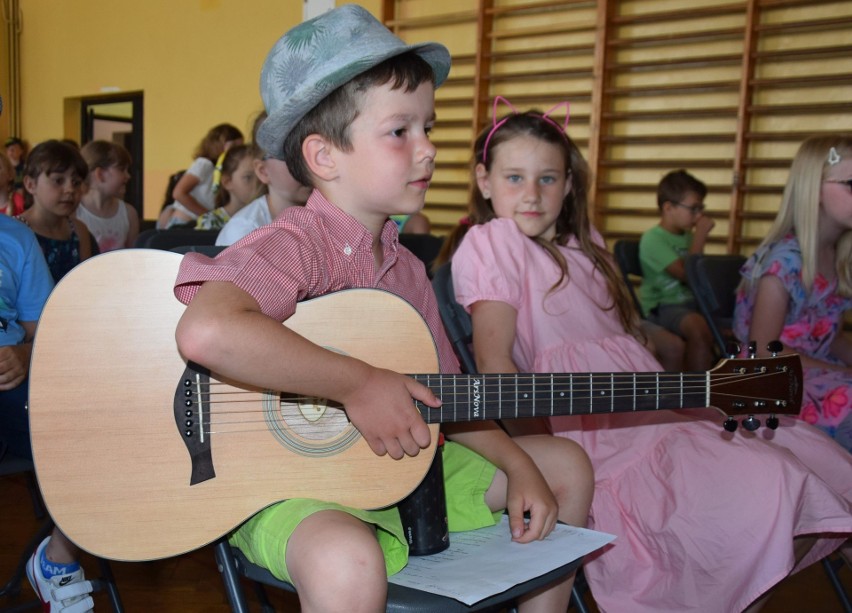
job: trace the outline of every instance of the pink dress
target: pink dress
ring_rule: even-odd
[[[816,428],[793,418],[783,418],[779,430],[725,432],[715,409],[553,418],[554,433],[577,441],[587,451],[595,470],[596,487],[588,527],[618,536],[612,545],[586,559],[584,570],[600,610],[611,612],[739,612],[794,570],[793,536],[825,533],[795,571],[834,551],[852,532],[852,457]],[[659,365],[637,340],[622,331],[613,310],[603,310],[609,300],[603,281],[573,241],[561,251],[568,262],[570,281],[551,294],[547,292],[558,277],[558,266],[546,251],[519,232],[513,220],[498,220],[471,228],[453,259],[453,275],[457,300],[466,307],[481,299],[507,302],[517,310],[517,335],[513,351],[514,362],[522,372],[625,372],[661,370]]]

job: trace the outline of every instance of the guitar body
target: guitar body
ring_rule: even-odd
[[[182,256],[170,252],[140,249],[112,252],[92,258],[71,271],[52,292],[38,327],[31,368],[29,408],[33,453],[40,488],[53,520],[74,543],[96,555],[115,560],[142,561],[182,554],[217,539],[269,504],[293,497],[319,498],[361,508],[376,508],[395,503],[415,488],[426,472],[434,455],[438,426],[432,424],[433,445],[416,456],[398,461],[375,455],[346,420],[344,412],[319,400],[288,401],[285,396],[209,376],[209,403],[204,392],[203,428],[184,434],[175,405],[187,365],[178,352],[174,334],[184,307],[173,295],[173,285]],[[372,290],[348,290],[302,303],[286,325],[317,344],[399,372],[438,373],[438,362],[430,331],[414,308],[393,294]],[[210,460],[192,484],[194,465],[186,442],[203,436]]]

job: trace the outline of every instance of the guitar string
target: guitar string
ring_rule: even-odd
[[[638,389],[648,390],[658,387],[654,377],[648,377],[644,386],[633,385],[632,375],[629,381],[612,381],[612,386],[598,386],[598,394],[586,395],[590,387],[585,378],[572,383],[573,392],[572,399],[576,401],[582,401],[594,398],[608,398],[605,387],[616,391],[612,398],[629,398],[638,395],[632,392],[621,394],[620,392]],[[208,391],[202,393],[208,398],[226,396],[257,396],[261,391],[235,388],[221,382],[214,381],[203,383]],[[693,394],[705,389],[705,377],[686,382],[683,386],[677,384],[673,385],[665,384],[659,387],[661,392],[648,397],[667,396],[687,395]],[[507,381],[497,384],[506,389],[512,390],[517,389],[519,394],[532,394],[540,386],[533,383],[515,383]],[[456,395],[461,398],[467,398],[468,394],[466,389],[454,395],[452,391],[440,394],[442,398],[455,399]],[[219,404],[230,403],[250,403],[256,400],[252,397],[229,400],[217,400]],[[316,398],[311,396],[285,395],[287,399],[294,402],[310,401]],[[747,378],[751,380],[772,376],[779,373],[752,373]],[[572,389],[553,386],[553,394],[562,394]],[[711,389],[722,387],[727,381],[718,381],[710,384]],[[229,390],[215,390],[221,386],[229,387]],[[442,386],[432,386],[443,392]],[[737,375],[737,382],[744,378]],[[701,385],[690,385],[690,383],[701,383]],[[748,398],[762,398],[757,395]],[[716,395],[726,395],[717,391]],[[484,387],[489,386],[486,380]],[[611,381],[607,375],[606,380]]]
[[[230,403],[235,401],[223,401],[213,399],[213,408],[208,408],[210,417],[231,414],[242,414],[265,413],[265,409],[254,409],[250,411],[213,410],[217,405]],[[235,424],[242,425],[253,423],[266,423],[267,419],[259,420],[250,420],[242,419],[234,421],[227,421],[219,419],[202,424],[207,427],[218,427]],[[771,403],[774,399],[757,396],[744,396],[740,394],[731,394],[717,393],[716,396],[723,396],[736,397],[743,400],[760,400]],[[287,404],[297,403],[301,401],[315,402],[317,398],[296,396],[285,396],[280,402]],[[207,392],[208,397],[241,393],[257,395],[257,392],[235,390],[231,392]],[[448,402],[452,402],[458,397],[463,400],[468,400],[468,393],[455,394],[451,393],[442,395]],[[672,392],[665,391],[660,394],[655,394],[654,397],[676,397],[681,395],[680,386],[677,386],[676,391]],[[580,403],[594,398],[602,399],[598,396],[579,396],[575,394],[573,400]],[[780,373],[766,372],[764,373],[750,373],[748,379],[774,375]],[[772,407],[762,407],[755,410],[755,414],[772,413]],[[421,412],[425,410],[427,414],[425,418],[429,417],[428,412],[439,412],[441,408],[435,409],[422,405]],[[216,433],[220,434],[242,432],[246,432],[250,430],[228,431],[218,431],[210,430],[211,435]],[[615,400],[633,397],[635,394],[617,395],[610,396]],[[205,384],[209,387],[213,387],[227,384],[215,382]],[[571,415],[585,414],[581,409]],[[300,428],[304,430],[306,423],[301,423]],[[604,401],[611,397],[603,397]],[[690,407],[699,409],[704,407]],[[324,431],[324,427],[317,431]],[[706,378],[702,375],[702,381]],[[743,378],[739,374],[737,378]]]

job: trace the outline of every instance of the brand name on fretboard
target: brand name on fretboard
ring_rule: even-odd
[[[480,379],[473,379],[472,382],[473,417],[477,419],[480,415],[481,400],[480,389]]]

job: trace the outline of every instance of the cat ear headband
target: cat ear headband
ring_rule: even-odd
[[[484,164],[487,159],[487,153],[490,142],[493,136],[499,128],[503,126],[512,116],[520,114],[514,106],[505,98],[501,96],[496,96],[493,103],[492,114],[492,127],[487,136],[484,144],[482,158]],[[569,122],[570,114],[570,104],[567,100],[559,103],[543,114],[535,113],[530,113],[540,117],[558,129],[563,136],[567,139],[567,135],[565,131]],[[550,117],[556,110],[564,107],[566,115],[564,122],[560,125]],[[498,120],[498,106],[501,102],[511,110],[511,114]]]

